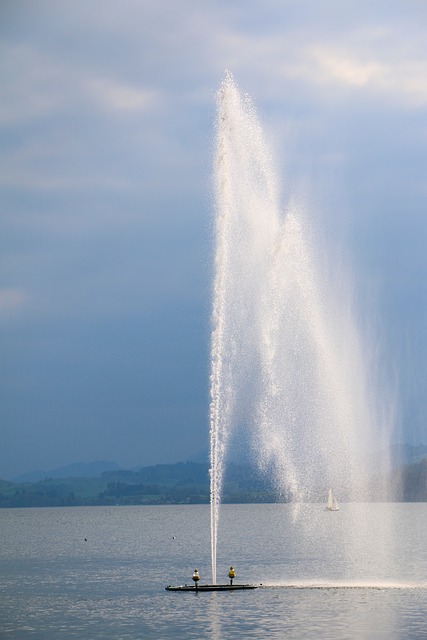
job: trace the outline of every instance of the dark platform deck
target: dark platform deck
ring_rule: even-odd
[[[251,589],[255,589],[259,587],[257,585],[247,584],[234,584],[210,585],[205,584],[197,586],[197,588],[193,585],[185,585],[177,586],[169,585],[165,587],[166,590],[171,591],[191,591],[195,592],[216,591],[229,591]]]

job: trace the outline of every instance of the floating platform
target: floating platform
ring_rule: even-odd
[[[185,585],[177,586],[169,585],[165,587],[166,590],[171,591],[190,591],[195,592],[218,591],[229,591],[250,589],[254,589],[258,588],[258,585],[248,584],[232,584],[234,585],[227,584],[213,585],[205,584],[196,586],[187,584]]]

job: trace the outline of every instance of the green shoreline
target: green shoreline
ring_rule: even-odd
[[[36,482],[11,482],[0,479],[0,508],[72,506],[153,505],[208,504],[210,499],[209,474],[209,465],[204,463],[185,462],[172,465],[158,465],[143,468],[138,471],[107,471],[96,477],[45,478]],[[368,493],[363,500],[375,502],[393,501],[400,502],[427,502],[427,457],[416,463],[404,465],[395,470],[389,477],[372,477]],[[268,478],[249,465],[229,464],[226,469],[222,493],[222,502],[231,504],[254,503],[279,503],[288,501],[288,495],[278,495]],[[319,487],[304,499],[308,502],[325,502],[326,487]],[[340,503],[352,501],[351,490],[342,488],[340,494]]]

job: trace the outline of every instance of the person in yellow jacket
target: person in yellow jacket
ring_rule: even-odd
[[[235,577],[235,572],[233,567],[231,566],[229,571],[228,576],[230,580],[230,584],[232,587],[233,581],[233,580]]]

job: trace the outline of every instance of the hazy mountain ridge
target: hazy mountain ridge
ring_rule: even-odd
[[[144,467],[137,470],[109,469],[94,477],[45,478],[36,482],[15,482],[0,480],[0,507],[80,506],[84,505],[198,504],[210,503],[209,463],[181,462],[175,464]],[[240,465],[229,462],[224,473],[223,503],[250,503],[286,501],[286,496],[278,496],[268,476],[264,476],[252,465]],[[386,483],[379,482],[373,477],[368,500],[373,501],[427,501],[427,457],[413,464],[402,465],[391,473]],[[308,499],[315,502],[326,500],[326,488],[318,487]],[[341,495],[341,501],[351,500],[351,496]],[[70,465],[75,471],[79,465]],[[375,487],[388,487],[387,491]]]
[[[10,478],[9,482],[18,483],[28,482],[32,483],[47,479],[97,477],[106,472],[112,471],[137,472],[147,469],[169,466],[160,464],[147,466],[140,466],[130,469],[126,469],[113,461],[99,460],[87,463],[78,462],[52,469],[48,471],[40,470],[29,471],[14,477]],[[427,445],[421,444],[417,445],[401,444],[401,445],[391,445],[389,456],[391,467],[395,468],[405,464],[413,464],[420,461],[427,456]],[[189,462],[201,464],[207,464],[209,461],[209,450],[203,450],[189,458]],[[233,458],[229,464],[236,464],[239,466],[251,466],[248,456],[247,457]],[[378,453],[376,457],[382,457],[383,453]],[[172,466],[178,464],[183,464],[182,462],[172,463]]]
[[[57,479],[61,478],[82,477],[99,477],[104,471],[117,470],[121,468],[116,462],[100,460],[88,463],[73,463],[47,471],[36,470],[25,473],[15,477],[10,481],[19,483],[24,482],[37,482],[49,478]]]
[[[390,461],[392,468],[407,464],[413,464],[421,461],[422,459],[427,457],[427,445],[421,444],[415,445],[403,444],[401,445],[394,445],[390,447]]]

